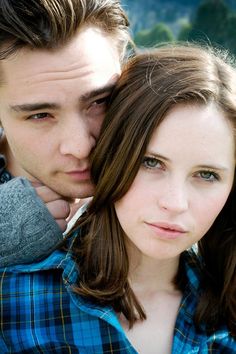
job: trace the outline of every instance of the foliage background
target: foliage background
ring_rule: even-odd
[[[149,47],[154,46],[161,42],[180,40],[189,41],[197,41],[209,45],[220,46],[227,49],[232,53],[236,55],[236,0],[120,0],[130,19],[132,32],[135,43],[139,46],[144,47]]]

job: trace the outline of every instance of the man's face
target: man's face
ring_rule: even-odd
[[[63,196],[72,198],[92,196],[93,186],[90,180],[89,157],[98,137],[105,112],[107,99],[120,73],[120,60],[115,41],[97,29],[87,28],[77,34],[70,43],[60,49],[52,51],[23,49],[0,64],[4,82],[0,88],[0,120],[4,129],[9,149],[8,154],[8,169],[15,176],[25,176],[33,181],[39,180]]]

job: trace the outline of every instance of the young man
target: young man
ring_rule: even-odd
[[[0,122],[2,129],[0,175],[1,186],[0,191],[0,265],[34,261],[42,254],[49,253],[62,238],[61,230],[66,228],[65,218],[69,215],[68,201],[72,206],[77,198],[85,198],[93,195],[93,186],[90,179],[89,156],[95,145],[106,110],[106,103],[119,74],[126,47],[129,39],[127,18],[117,0],[51,0],[38,1],[30,0],[19,0],[15,2],[8,0],[0,0]],[[29,181],[36,187],[36,193]],[[21,175],[26,178],[13,178]],[[46,208],[42,201],[48,203]]]

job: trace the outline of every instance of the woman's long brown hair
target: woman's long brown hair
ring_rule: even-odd
[[[213,102],[231,123],[235,136],[236,118],[236,70],[225,54],[193,46],[176,46],[165,46],[149,52],[139,54],[128,62],[118,82],[111,99],[110,107],[102,128],[101,136],[94,152],[92,164],[92,175],[96,188],[94,197],[84,217],[80,219],[76,226],[80,228],[80,237],[78,237],[74,247],[80,269],[80,281],[75,291],[102,304],[111,304],[116,311],[124,314],[131,327],[137,319],[145,319],[145,313],[128,282],[129,260],[124,240],[125,238],[114,209],[114,202],[120,199],[129,189],[138,171],[148,143],[154,130],[162,121],[171,108],[177,105],[206,105]],[[233,188],[223,209],[208,232],[199,243],[199,254],[202,258],[202,276],[201,283],[203,292],[200,298],[195,318],[196,325],[206,324],[209,331],[213,331],[223,323],[226,323],[232,335],[236,335],[235,325],[236,321],[236,227],[235,222],[236,204],[235,187]],[[183,275],[180,271],[177,275],[179,285],[183,283]]]

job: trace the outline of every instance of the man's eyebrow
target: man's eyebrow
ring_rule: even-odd
[[[29,112],[41,110],[54,109],[59,109],[60,105],[55,103],[41,102],[37,103],[28,103],[16,105],[10,105],[10,109],[17,112]],[[91,91],[81,96],[79,99],[81,102],[85,102],[103,94],[107,94],[111,93],[115,86],[115,83],[113,83],[97,89]]]
[[[59,109],[60,106],[59,105],[55,103],[42,102],[40,103],[28,103],[17,105],[10,105],[10,109],[15,111],[18,112],[29,112],[41,110],[54,109]]]
[[[96,89],[93,90],[87,93],[86,93],[80,97],[80,101],[82,102],[85,102],[90,100],[94,98],[103,94],[107,94],[111,93],[111,92],[114,88],[115,87],[115,83],[110,84],[103,87]]]

